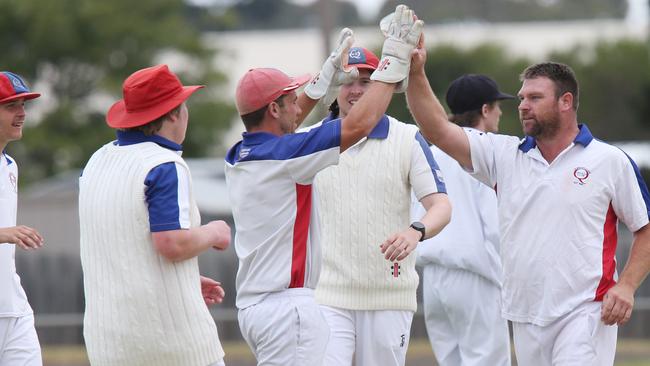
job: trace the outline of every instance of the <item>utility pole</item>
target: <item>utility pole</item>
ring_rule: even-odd
[[[331,48],[330,36],[332,32],[334,26],[335,12],[335,5],[336,0],[318,0],[318,10],[320,22],[319,26],[321,33],[321,38],[323,54],[323,59],[329,55]]]

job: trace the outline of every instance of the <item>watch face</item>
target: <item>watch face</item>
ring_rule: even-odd
[[[421,231],[425,230],[425,226],[420,222],[416,222],[418,221],[411,223],[411,227],[412,227],[417,230]]]

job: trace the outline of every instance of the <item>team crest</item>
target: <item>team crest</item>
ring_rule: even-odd
[[[589,170],[583,167],[578,167],[573,170],[573,175],[577,180],[578,181],[574,181],[574,184],[584,185],[588,182],[585,181],[589,178],[590,174]]]
[[[16,175],[12,172],[10,173],[9,174],[9,180],[13,188],[15,194],[16,192],[17,194],[17,179]]]
[[[361,58],[361,53],[360,49],[356,48],[349,51],[349,58],[355,60],[360,60]]]

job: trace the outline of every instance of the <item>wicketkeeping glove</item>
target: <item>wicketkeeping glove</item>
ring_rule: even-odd
[[[340,86],[358,79],[358,69],[348,66],[348,53],[353,41],[353,31],[348,28],[343,28],[340,33],[336,48],[324,63],[320,71],[305,88],[304,92],[312,99],[320,99],[323,104],[330,105],[337,97]]]
[[[398,5],[394,13],[381,20],[380,27],[386,38],[382,50],[382,57],[378,67],[371,76],[371,80],[377,80],[389,83],[401,83],[395,91],[400,92],[405,91],[410,67],[411,53],[417,45],[422,33],[423,23],[421,20],[415,20],[413,11],[404,5]]]

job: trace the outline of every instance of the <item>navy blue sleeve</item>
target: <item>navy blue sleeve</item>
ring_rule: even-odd
[[[174,162],[169,162],[157,166],[149,172],[144,182],[146,187],[145,191],[146,201],[148,206],[150,229],[151,232],[156,232],[181,229],[189,227],[189,208],[188,197],[185,195],[179,195],[179,191],[184,192],[184,182],[179,183],[179,172]]]

